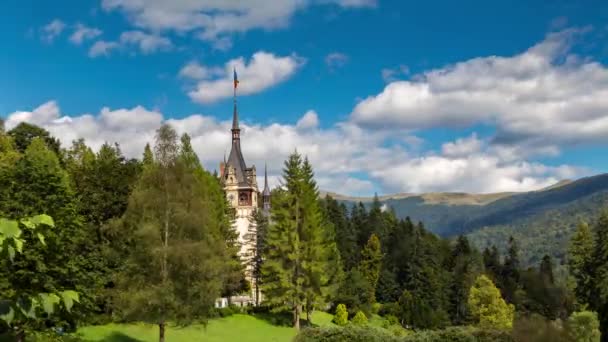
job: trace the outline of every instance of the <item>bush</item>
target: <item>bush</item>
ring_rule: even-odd
[[[418,332],[407,336],[401,341],[406,342],[432,342],[436,341],[455,342],[514,342],[514,341],[510,334],[504,331],[479,329],[474,327],[451,327],[441,330],[431,330]]]
[[[336,312],[333,321],[336,325],[342,326],[346,325],[348,322],[348,312],[346,306],[343,304],[339,304],[336,309]]]
[[[349,325],[343,328],[338,327],[310,328],[302,330],[295,340],[295,342],[368,342],[378,342],[382,341],[391,342],[514,342],[515,340],[505,331],[484,330],[473,327],[453,327],[442,330],[432,330],[413,333],[398,326],[393,326],[387,330],[370,326],[363,327],[354,325]]]
[[[581,312],[576,312],[571,315],[568,320],[568,326],[569,334],[574,341],[581,342],[600,342],[600,337],[599,322],[596,312],[583,311]]]
[[[352,318],[351,322],[356,325],[366,325],[368,321],[367,317],[366,316],[362,311],[358,311],[354,317]]]
[[[305,328],[296,337],[294,342],[401,342],[402,338],[396,337],[387,330],[368,326],[363,327],[354,325],[349,325],[345,327],[342,327]]]

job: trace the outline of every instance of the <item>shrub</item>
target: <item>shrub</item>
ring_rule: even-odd
[[[568,320],[568,326],[569,334],[574,341],[581,342],[599,342],[600,340],[599,319],[598,321],[597,313],[588,311],[584,311],[580,312],[576,312],[571,315]]]
[[[342,326],[346,325],[348,322],[348,312],[346,306],[343,304],[339,304],[336,309],[336,312],[333,321],[336,325]]]
[[[514,342],[510,334],[504,331],[479,329],[474,327],[452,327],[441,330],[430,330],[418,332],[407,336],[401,341],[406,342],[429,342],[433,341],[458,342]]]
[[[335,327],[307,328],[302,330],[296,337],[294,342],[401,342],[402,338],[396,337],[387,330],[368,326],[363,327],[354,325],[348,325],[344,327]]]
[[[366,325],[368,321],[367,317],[366,316],[362,311],[358,311],[354,317],[352,318],[351,322],[356,325]]]
[[[522,342],[541,342],[545,341],[550,342],[571,342],[567,335],[568,335],[564,328],[561,325],[560,321],[551,322],[542,316],[534,314],[529,317],[522,317],[517,319],[514,325],[512,335],[515,341]]]

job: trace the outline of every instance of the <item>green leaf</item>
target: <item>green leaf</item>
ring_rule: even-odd
[[[36,228],[36,225],[29,219],[23,219],[19,222],[28,229],[32,230]]]
[[[42,244],[46,246],[45,239],[44,235],[43,234],[38,232],[37,235],[38,238]]]
[[[70,290],[67,290],[60,293],[60,294],[63,300],[65,307],[68,312],[70,311],[72,307],[74,302],[79,302],[79,296],[78,292]]]
[[[31,297],[27,297],[25,298],[20,298],[15,305],[19,310],[22,314],[24,317],[35,319],[36,317],[36,308],[40,307],[39,301],[37,298]]]
[[[9,258],[11,262],[14,260],[15,253],[15,249],[11,246],[9,245],[7,249],[8,250]]]
[[[40,302],[44,311],[48,314],[52,314],[54,311],[55,305],[59,304],[61,302],[61,298],[55,294],[53,293],[48,294],[44,293],[40,293],[42,294],[39,294]]]
[[[9,220],[2,218],[0,218],[0,234],[4,235],[7,238],[12,238],[19,237],[21,234],[21,229],[19,229],[18,222],[13,220]]]
[[[4,321],[9,327],[14,318],[15,314],[14,309],[13,309],[10,301],[9,301],[4,300],[0,301],[0,320]]]
[[[48,215],[42,214],[43,215],[38,215],[33,217],[32,220],[33,223],[37,225],[41,225],[39,224],[45,225],[49,227],[54,227],[54,222],[52,218]]]
[[[16,238],[12,241],[14,241],[15,248],[18,253],[22,253],[23,249],[24,240],[17,238]]]

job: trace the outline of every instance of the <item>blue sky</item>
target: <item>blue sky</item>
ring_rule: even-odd
[[[608,139],[608,69],[608,5],[601,1],[463,1],[430,1],[420,2],[357,0],[321,0],[228,2],[183,0],[176,3],[148,0],[106,0],[98,1],[10,1],[1,5],[0,38],[5,43],[0,59],[0,114],[10,126],[24,120],[43,125],[66,143],[81,136],[96,148],[105,141],[118,141],[126,153],[138,157],[145,141],[153,138],[154,129],[164,119],[192,135],[203,163],[213,170],[228,145],[227,125],[231,114],[230,68],[236,65],[240,78],[239,106],[244,128],[243,141],[246,161],[259,166],[268,161],[273,181],[277,180],[282,159],[295,148],[309,156],[315,166],[321,188],[351,194],[435,191],[521,191],[541,188],[563,178],[574,178],[608,170],[608,163],[600,157]]]

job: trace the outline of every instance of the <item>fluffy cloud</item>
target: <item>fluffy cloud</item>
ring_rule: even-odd
[[[311,0],[264,0],[242,1],[191,0],[171,1],[143,0],[102,0],[102,7],[108,11],[118,10],[126,14],[129,19],[135,26],[153,31],[172,30],[180,32],[196,31],[201,39],[211,41],[221,41],[220,47],[229,46],[226,35],[256,29],[273,29],[285,27],[295,12],[313,4],[336,4],[343,7],[368,7],[376,5],[374,0],[323,0],[319,1]]]
[[[179,72],[179,77],[197,80],[198,79],[208,79],[216,76],[220,76],[224,73],[224,69],[220,67],[207,67],[200,64],[196,61],[191,61],[184,66]]]
[[[395,68],[385,68],[381,70],[381,75],[383,80],[388,83],[391,82],[395,81],[402,77],[409,75],[410,71],[408,66],[404,65],[400,65],[399,67]]]
[[[73,44],[79,45],[83,43],[83,41],[93,39],[101,35],[102,31],[98,28],[88,27],[80,23],[77,23],[72,34],[69,39]]]
[[[136,30],[134,31],[127,31],[122,33],[117,41],[107,41],[101,40],[92,45],[89,51],[89,57],[108,56],[113,50],[126,50],[132,47],[134,47],[144,54],[150,54],[159,51],[167,51],[172,49],[173,45],[170,39],[161,36],[157,34],[151,34],[141,31]]]
[[[267,161],[272,183],[276,185],[283,161],[294,149],[309,157],[314,166],[319,186],[324,190],[357,195],[369,195],[374,192],[465,191],[482,192],[532,190],[544,187],[564,178],[571,178],[584,174],[585,170],[570,166],[551,167],[522,160],[517,151],[506,151],[489,145],[475,135],[444,144],[440,152],[427,151],[417,155],[402,144],[387,144],[392,136],[383,131],[369,130],[347,122],[339,123],[332,127],[325,129],[318,127],[318,117],[314,111],[307,111],[296,124],[242,124],[242,145],[246,161],[257,166],[261,176],[262,166]],[[153,142],[155,131],[162,122],[168,122],[180,132],[188,132],[191,136],[193,145],[207,169],[216,169],[230,145],[230,119],[220,121],[209,115],[195,114],[179,119],[163,119],[162,113],[138,106],[130,109],[118,109],[102,108],[98,115],[86,114],[75,116],[64,116],[55,102],[51,101],[31,111],[16,112],[8,115],[6,125],[8,130],[24,120],[43,126],[60,139],[66,148],[74,139],[83,138],[96,150],[105,142],[118,142],[125,154],[131,157],[140,157],[146,142]]]
[[[90,48],[88,53],[89,57],[108,56],[112,50],[118,49],[121,45],[119,43],[115,42],[101,40],[96,42],[90,47]]]
[[[56,37],[62,33],[66,26],[64,22],[58,19],[54,19],[49,23],[41,28],[41,39],[48,43],[52,43]]]
[[[150,34],[140,31],[128,31],[122,33],[120,37],[120,43],[123,45],[133,45],[138,46],[141,52],[147,54],[157,51],[165,51],[171,49],[173,46],[171,42],[168,38],[164,37],[154,34]]]
[[[319,125],[319,121],[317,113],[313,110],[309,110],[300,118],[296,124],[297,129],[305,129],[314,128],[318,126]]]
[[[336,52],[328,54],[325,58],[325,62],[330,71],[334,71],[338,68],[340,68],[344,66],[348,62],[349,58],[348,56],[342,53]]]
[[[194,89],[189,92],[190,99],[200,103],[209,103],[232,96],[233,92],[233,70],[236,69],[238,73],[240,82],[238,87],[240,95],[248,95],[256,93],[271,87],[288,79],[305,63],[304,59],[295,55],[281,57],[267,52],[260,51],[255,53],[247,64],[243,57],[231,60],[226,63],[220,76],[212,79],[204,79],[199,81]],[[189,71],[199,71],[204,70],[201,66],[192,68],[191,62]],[[211,67],[206,70],[218,70],[218,67]],[[216,75],[220,73],[215,72]]]
[[[586,30],[571,29],[547,35],[546,39],[520,54],[509,57],[493,56],[473,59],[413,76],[411,80],[393,82],[387,85],[380,94],[366,98],[355,107],[351,116],[352,120],[364,126],[377,128],[396,127],[407,129],[419,129],[439,127],[460,127],[483,123],[496,125],[498,132],[493,142],[501,144],[528,143],[536,147],[557,144],[573,144],[587,142],[607,141],[608,133],[608,69],[603,65],[590,59],[577,56],[570,52],[571,43]]]

